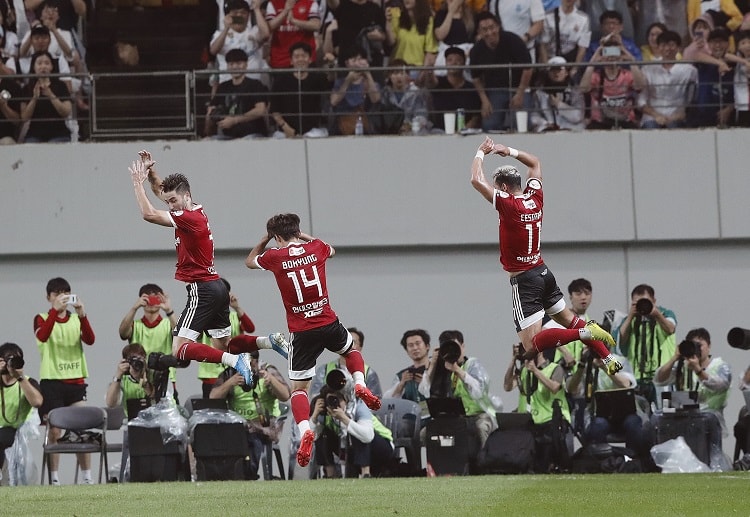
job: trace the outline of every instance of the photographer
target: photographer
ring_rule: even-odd
[[[39,408],[42,404],[43,398],[37,381],[24,375],[23,370],[24,364],[23,351],[17,344],[6,342],[0,346],[0,400],[2,404],[2,411],[0,415],[0,470],[2,470],[5,459],[5,450],[13,446],[17,429],[25,422],[33,407]]]
[[[227,368],[217,379],[210,393],[211,399],[228,399],[229,408],[243,416],[246,420],[248,446],[251,452],[249,461],[245,465],[245,479],[258,480],[258,470],[263,449],[269,442],[278,442],[283,426],[283,421],[278,425],[278,418],[281,414],[279,401],[288,401],[291,395],[291,389],[276,367],[259,362],[259,351],[250,352],[253,377],[253,385],[247,386],[242,375],[233,368]]]
[[[396,374],[392,385],[384,394],[384,398],[401,398],[418,402],[422,408],[422,424],[429,417],[425,403],[426,397],[420,393],[418,387],[429,364],[430,336],[428,332],[422,329],[413,329],[405,331],[400,342],[413,364],[400,370]]]
[[[121,403],[127,412],[127,400],[134,399],[148,399],[153,403],[157,402],[155,398],[156,394],[153,384],[149,381],[146,365],[146,352],[143,346],[138,343],[132,343],[123,347],[120,360],[117,365],[115,374],[107,389],[105,400],[106,406],[112,408]]]
[[[660,403],[657,396],[653,381],[655,371],[667,362],[675,353],[675,340],[676,318],[674,312],[656,304],[655,291],[650,285],[640,284],[631,291],[631,305],[627,316],[620,326],[619,350],[630,362],[633,367],[638,385],[638,393],[646,398],[650,402]]]
[[[497,426],[495,413],[503,408],[499,398],[492,400],[489,393],[489,377],[485,369],[477,358],[465,356],[464,336],[459,330],[446,330],[439,335],[440,347],[433,353],[428,367],[419,385],[419,391],[425,398],[439,398],[443,397],[460,398],[465,410],[466,417],[471,424],[468,429],[475,429],[478,442],[477,454],[483,446],[488,436]]]
[[[721,453],[722,435],[728,435],[723,414],[723,410],[727,403],[728,393],[731,383],[731,368],[722,358],[711,356],[711,340],[709,332],[704,328],[697,328],[688,332],[686,336],[666,363],[657,370],[654,381],[658,386],[668,386],[673,390],[697,391],[701,414],[710,418],[711,459],[713,464],[715,450]]]
[[[394,458],[394,450],[391,432],[377,419],[360,399],[354,399],[349,375],[341,370],[333,370],[326,378],[327,383],[322,388],[319,396],[313,399],[310,421],[317,437],[315,444],[315,463],[324,467],[325,477],[330,478],[337,476],[334,455],[346,460],[346,464],[359,471],[358,475],[362,478],[377,476],[390,466]],[[338,372],[343,373],[341,387],[335,390],[331,388],[331,378]],[[347,472],[347,477],[353,477],[351,472]]]

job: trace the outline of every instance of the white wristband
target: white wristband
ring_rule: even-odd
[[[510,147],[508,147],[508,156],[515,158],[517,158],[519,154],[519,152],[517,149]]]
[[[475,156],[475,158],[478,158],[483,161],[483,159],[485,155],[483,151],[482,150],[478,150]]]

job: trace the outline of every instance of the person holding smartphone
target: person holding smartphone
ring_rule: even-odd
[[[58,277],[49,280],[46,287],[47,299],[51,306],[48,311],[37,314],[34,319],[34,332],[41,356],[40,369],[40,386],[44,401],[39,411],[43,423],[49,411],[56,408],[85,404],[88,372],[82,344],[93,345],[95,341],[95,336],[80,296],[71,293],[71,287],[66,279]],[[93,484],[89,454],[78,453],[78,460],[81,470],[84,484]],[[53,485],[60,485],[58,474],[59,456],[52,453],[49,460],[49,468]],[[52,427],[49,433],[49,443],[56,443],[60,435],[60,429]]]

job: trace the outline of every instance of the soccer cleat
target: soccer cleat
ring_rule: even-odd
[[[279,333],[273,333],[268,336],[270,342],[273,350],[280,354],[280,355],[286,359],[288,359],[290,344],[285,337],[283,333],[277,332]]]
[[[611,335],[599,326],[594,320],[591,320],[586,323],[585,328],[587,328],[591,334],[593,340],[601,341],[605,343],[609,348],[614,348],[616,344],[614,340]]]
[[[372,394],[372,393],[366,386],[360,385],[355,385],[355,396],[363,401],[368,408],[374,411],[379,410],[381,406],[381,402],[379,398]]]
[[[311,459],[313,445],[315,438],[314,432],[308,429],[303,433],[297,453],[297,461],[300,466],[304,467],[308,465]]]
[[[608,362],[606,364],[606,370],[608,375],[613,375],[622,370],[623,366],[621,362],[614,358],[613,358]]]
[[[234,367],[237,372],[241,374],[245,380],[246,386],[252,386],[253,382],[253,375],[251,367],[251,354],[247,353],[242,353],[238,355],[238,359]]]

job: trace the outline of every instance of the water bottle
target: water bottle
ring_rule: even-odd
[[[456,130],[459,132],[465,129],[465,110],[462,108],[458,108],[456,112]]]
[[[362,136],[364,133],[364,128],[362,116],[358,116],[355,125],[355,130],[354,134],[357,136]]]

